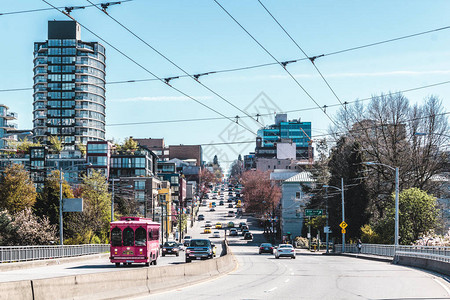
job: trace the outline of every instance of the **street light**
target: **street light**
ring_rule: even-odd
[[[341,188],[335,187],[336,186],[325,185],[322,187],[329,188],[334,188],[340,191],[341,191],[342,213],[342,222],[345,222],[345,214],[344,195],[344,185],[343,178],[341,178]],[[346,233],[342,232],[342,253],[346,252],[345,251],[345,234]],[[328,249],[328,244],[327,247]]]
[[[392,167],[388,165],[380,163],[372,162],[363,162],[363,164],[368,165],[380,165],[388,168],[395,171],[395,228],[394,245],[395,249],[397,249],[399,241],[399,168],[397,167]]]

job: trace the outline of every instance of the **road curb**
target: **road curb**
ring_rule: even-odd
[[[355,258],[368,260],[379,261],[384,262],[393,263],[393,258],[387,257],[373,256],[362,254],[343,253],[329,253],[331,254],[326,254],[324,255],[343,256],[351,257]]]

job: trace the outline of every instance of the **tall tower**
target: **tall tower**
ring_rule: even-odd
[[[87,42],[81,41],[79,24],[74,21],[48,21],[48,40],[44,42],[34,42],[34,80],[33,123],[34,139],[48,145],[50,136],[58,136],[64,145],[66,150],[75,150],[75,144],[85,144],[89,141],[105,141],[105,48],[97,42]]]

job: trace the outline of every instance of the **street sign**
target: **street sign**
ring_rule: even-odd
[[[339,226],[343,229],[344,229],[349,225],[344,221],[342,221]]]
[[[325,226],[324,229],[324,233],[332,233],[330,226]]]
[[[309,217],[322,216],[323,214],[323,210],[321,209],[305,209],[305,216]]]
[[[346,233],[346,229],[341,229],[341,233],[344,234]]]
[[[83,212],[83,198],[63,198],[63,212]]]

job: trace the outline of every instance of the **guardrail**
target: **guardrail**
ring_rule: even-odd
[[[109,251],[111,245],[107,244],[86,244],[84,245],[43,246],[14,246],[0,247],[0,263],[4,263],[26,261],[49,259],[57,258],[78,256],[91,254],[95,254]]]
[[[375,244],[362,244],[361,250],[359,253],[356,244],[345,244],[345,253],[357,253],[373,255],[390,257],[401,256],[421,258],[426,259],[439,261],[443,262],[450,263],[450,247],[438,246],[412,246],[400,245],[395,249],[394,245]],[[334,249],[335,253],[342,253],[342,244],[335,244]]]

